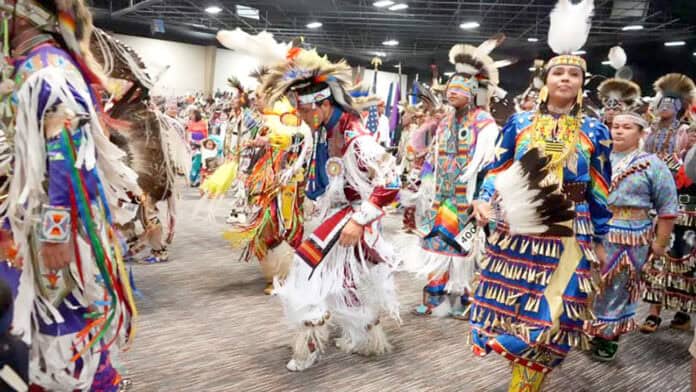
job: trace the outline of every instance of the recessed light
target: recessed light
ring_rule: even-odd
[[[307,28],[314,29],[322,27],[324,25],[320,22],[311,22],[306,25]]]
[[[393,40],[388,40],[383,42],[383,45],[388,46],[395,46],[399,45],[399,41],[395,40],[391,39]]]
[[[380,8],[386,7],[390,6],[394,4],[394,1],[388,0],[381,0],[373,3],[373,6]]]
[[[534,37],[531,37],[527,38],[527,41],[530,42],[538,42],[539,40],[539,39]]]
[[[575,51],[570,54],[578,56],[581,55],[585,55],[586,53],[586,51],[582,50],[577,50],[579,51]]]
[[[461,26],[458,26],[462,29],[474,29],[479,27],[481,25],[477,22],[473,21],[468,21],[470,22],[465,22],[459,25]]]
[[[686,43],[685,41],[669,41],[664,43],[664,46],[669,47],[683,46],[687,44]]]
[[[217,14],[221,12],[222,10],[222,8],[218,6],[210,6],[206,8],[205,7],[205,12],[212,14]]]
[[[389,10],[394,11],[396,11],[406,9],[408,8],[408,4],[402,3],[398,3],[400,4],[391,5],[393,6],[389,7]]]
[[[623,31],[634,31],[643,30],[644,28],[644,26],[640,25],[627,25],[622,28]]]

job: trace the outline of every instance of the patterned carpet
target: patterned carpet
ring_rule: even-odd
[[[278,300],[263,295],[264,282],[258,264],[238,262],[239,252],[232,250],[221,237],[225,209],[222,203],[212,207],[199,205],[192,191],[186,190],[180,203],[177,235],[170,249],[171,262],[163,265],[133,266],[137,286],[142,294],[139,303],[140,316],[135,344],[129,352],[121,354],[121,361],[133,383],[131,391],[142,392],[169,391],[441,391],[507,391],[510,369],[505,360],[493,353],[485,358],[474,358],[467,343],[468,322],[449,319],[433,319],[414,316],[410,311],[420,300],[423,282],[405,274],[398,275],[403,323],[399,326],[390,321],[384,322],[395,351],[378,359],[343,354],[332,347],[317,366],[299,374],[287,372],[284,365],[290,359],[289,338]],[[635,333],[622,340],[617,360],[610,364],[596,363],[584,352],[573,351],[563,366],[552,374],[546,385],[546,391],[617,391],[687,391],[689,386],[690,356],[687,349],[693,334],[662,327],[656,334],[649,336]],[[417,255],[417,238],[399,232],[400,216],[391,214],[385,221],[385,231],[403,257],[412,262]],[[202,216],[213,212],[216,223]],[[665,313],[663,326],[667,324],[672,315]],[[640,316],[644,317],[647,307],[643,305]]]

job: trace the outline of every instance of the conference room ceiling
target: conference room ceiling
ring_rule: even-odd
[[[216,0],[193,1],[189,0],[104,0],[93,2],[96,24],[114,31],[198,43],[214,44],[214,33],[218,30],[240,28],[251,33],[266,30],[274,34],[277,39],[286,41],[302,36],[305,42],[334,57],[344,57],[367,66],[375,55],[382,55],[385,68],[400,64],[405,68],[426,71],[433,62],[447,71],[447,52],[452,45],[458,43],[477,44],[497,33],[503,33],[508,37],[503,46],[493,54],[496,59],[508,58],[526,63],[538,57],[544,58],[550,55],[546,42],[549,14],[556,1],[514,0],[468,1],[444,0],[394,0],[391,6],[377,7],[374,0],[251,0],[243,2]],[[685,41],[687,49],[696,43],[696,0],[595,0],[595,14],[590,38],[585,48],[600,60],[606,57],[606,49],[618,43],[628,47],[658,47],[669,41]],[[150,33],[154,20],[162,21],[165,33]],[[388,9],[400,3],[406,4],[407,8],[399,10]],[[311,29],[306,26],[313,22],[320,22],[321,27]],[[219,7],[219,13],[205,12],[211,6]],[[642,26],[641,30],[623,30],[632,25]],[[399,42],[393,46],[383,45],[390,40]]]

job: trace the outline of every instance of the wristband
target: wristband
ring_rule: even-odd
[[[70,238],[70,226],[71,220],[70,209],[56,206],[44,205],[42,211],[41,227],[39,234],[39,239],[44,242],[61,243],[67,243]]]

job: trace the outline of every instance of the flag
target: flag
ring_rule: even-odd
[[[379,70],[375,69],[373,75],[372,90],[372,94],[376,95],[377,91],[377,78]]]
[[[373,105],[368,108],[368,114],[366,124],[367,129],[369,130],[371,134],[375,135],[377,133],[379,121],[379,116],[378,109],[377,105]]]
[[[385,105],[385,115],[389,114],[391,113],[391,109],[392,97],[393,93],[394,83],[392,82],[389,87],[388,96]]]
[[[391,137],[392,145],[398,144],[398,139],[400,136],[400,132],[398,132],[399,124],[399,103],[401,99],[401,85],[400,80],[396,85],[395,93],[393,99],[393,103],[391,108],[390,123],[390,133]]]
[[[413,105],[414,106],[418,104],[418,95],[420,94],[418,81],[419,80],[415,79],[412,86],[411,99],[411,105]]]

